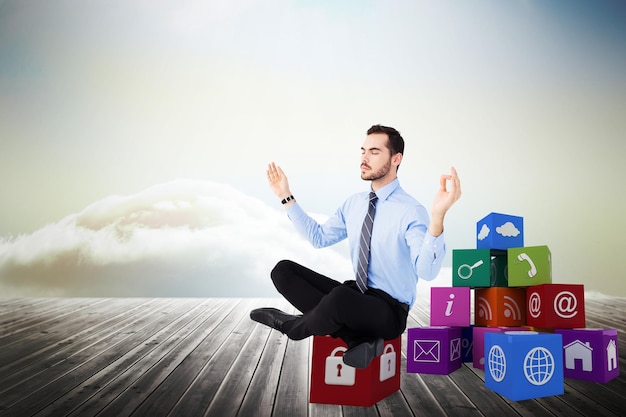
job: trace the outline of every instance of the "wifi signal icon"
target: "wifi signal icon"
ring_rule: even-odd
[[[492,320],[493,318],[493,314],[490,303],[489,304],[488,300],[483,297],[478,297],[477,305],[477,309],[478,317],[486,321]]]
[[[511,318],[516,321],[521,319],[522,314],[519,306],[513,298],[509,296],[505,295],[504,298],[504,309],[503,313],[506,318]]]

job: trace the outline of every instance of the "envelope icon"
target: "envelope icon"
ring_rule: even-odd
[[[414,340],[414,362],[429,362],[440,363],[440,340]]]
[[[450,360],[453,361],[459,359],[461,356],[461,339],[459,338],[455,338],[457,339],[452,339],[450,345]]]

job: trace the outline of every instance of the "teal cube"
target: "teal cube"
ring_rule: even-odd
[[[507,261],[507,251],[483,249],[458,249],[453,251],[453,280],[452,285],[456,287],[494,287],[492,286],[504,287],[508,286],[506,269]]]
[[[493,212],[477,222],[476,235],[477,249],[496,249],[505,250],[514,247],[524,247],[523,218],[521,217]]]
[[[540,246],[512,248],[508,250],[508,285],[511,287],[525,287],[543,284],[548,284],[552,283],[552,276],[551,253],[548,246]]]
[[[490,287],[490,249],[457,249],[453,251],[453,257],[452,261],[453,267],[453,286],[458,287]]]
[[[508,260],[507,251],[501,250],[491,250],[490,273],[490,287],[508,287]]]
[[[562,336],[558,334],[551,334],[526,331],[515,331],[500,333],[485,333],[485,383],[486,387],[513,401],[517,401],[564,394],[563,356],[562,351]]]

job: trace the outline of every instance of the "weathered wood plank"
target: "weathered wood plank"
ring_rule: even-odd
[[[128,349],[125,355],[83,384],[84,390],[90,392],[94,392],[93,396],[72,411],[69,415],[81,416],[86,415],[95,415],[108,405],[112,401],[135,384],[139,377],[154,368],[160,359],[168,355],[173,346],[186,342],[189,335],[196,335],[198,326],[211,318],[219,309],[220,304],[211,299],[204,302],[192,302],[191,313],[184,322],[174,322],[170,325],[162,328],[163,335],[155,334],[151,341]],[[132,362],[135,356],[139,358],[136,362]],[[172,337],[163,337],[169,333]],[[184,302],[177,299],[177,303]],[[142,349],[145,344],[146,350]]]
[[[0,416],[116,416],[247,415],[328,416],[491,416],[622,416],[626,408],[626,379],[624,374],[606,384],[566,379],[565,395],[515,402],[510,401],[484,387],[484,372],[467,365],[447,376],[406,373],[406,333],[402,344],[401,389],[372,407],[354,407],[308,403],[310,354],[311,341],[290,341],[283,335],[251,321],[247,315],[252,308],[269,305],[290,310],[285,300],[236,299],[0,299],[0,316],[11,333],[0,339],[0,356],[4,355],[5,363],[0,365]],[[620,333],[620,365],[624,367],[625,355],[621,347],[625,324],[626,299],[610,299],[587,303],[588,327],[616,327]],[[419,302],[410,313],[409,327],[428,326],[428,302]],[[1,343],[9,340],[8,349]]]
[[[401,372],[401,390],[409,406],[417,416],[431,416],[435,417],[447,415],[437,400],[435,396],[420,376],[416,374],[410,374],[406,372],[406,347],[403,347],[403,352]],[[403,340],[407,340],[405,335]]]
[[[376,404],[376,408],[380,417],[409,416],[412,414],[411,408],[406,399],[401,389]],[[402,379],[402,372],[401,377]]]
[[[154,312],[164,301],[153,299],[142,302],[123,300],[117,303],[108,303],[106,309],[102,311],[100,317],[94,317],[94,325],[90,327],[88,321],[84,322],[84,327],[79,331],[73,332],[57,342],[49,341],[40,349],[29,354],[25,351],[15,349],[20,355],[19,359],[14,360],[0,368],[0,374],[4,375],[4,379],[0,383],[0,393],[3,386],[11,382],[9,376],[20,382],[26,375],[33,375],[54,365],[58,362],[85,348],[98,341],[122,330],[136,321],[139,314],[148,315]]]
[[[493,415],[502,416],[517,415],[516,411],[512,409],[508,403],[500,398],[494,396],[495,393],[484,386],[484,381],[477,377],[477,375],[471,371],[467,365],[463,365],[460,369],[449,375],[451,379],[461,390],[470,401],[478,407],[480,404],[480,412],[488,417]]]
[[[6,311],[13,311],[17,309],[22,308],[33,306],[39,303],[47,301],[54,301],[54,299],[46,298],[27,298],[29,299],[21,298],[6,298],[0,297],[0,315]]]
[[[126,333],[117,333],[63,360],[54,366],[38,374],[36,378],[30,378],[2,393],[0,400],[0,407],[11,407],[11,415],[21,416],[34,413],[64,394],[70,389],[75,387],[86,379],[116,360],[126,352],[126,346],[135,346],[143,343],[147,343],[154,332],[170,323],[183,314],[188,307],[183,305],[169,309],[156,316],[147,316],[138,321],[136,330]],[[29,393],[26,397],[23,393]]]
[[[34,326],[45,327],[52,327],[56,321],[84,308],[89,308],[93,307],[94,301],[77,298],[70,298],[58,300],[50,299],[45,302],[23,308],[9,313],[5,313],[4,318],[0,324],[0,338],[6,346],[9,344],[9,336],[13,336],[17,333],[29,331]],[[98,300],[103,303],[106,300]],[[76,306],[76,310],[70,308]]]
[[[229,364],[229,369],[216,393],[214,399],[220,399],[220,401],[211,401],[206,410],[205,415],[224,416],[222,417],[236,416],[241,406],[251,380],[255,372],[263,373],[270,370],[262,369],[254,364],[258,364],[269,335],[271,331],[269,328],[263,328],[250,323],[247,327],[240,326],[242,332],[250,332],[250,336],[245,342],[240,350],[235,346],[230,347],[226,346],[227,350],[237,350],[236,357],[233,362]],[[185,401],[183,397],[181,402]]]
[[[70,326],[68,329],[69,334],[61,335],[52,335],[48,333],[50,340],[46,343],[38,336],[35,338],[24,337],[24,345],[17,348],[14,346],[5,347],[2,354],[15,356],[15,359],[0,368],[3,373],[4,378],[0,379],[0,393],[3,393],[14,385],[22,382],[29,378],[33,378],[42,372],[50,369],[73,355],[80,350],[89,346],[78,343],[69,343],[76,336],[73,332],[74,328]],[[103,308],[96,303],[96,307],[101,309],[101,314],[105,315],[112,310]],[[30,345],[35,345],[42,348],[29,354],[30,349]],[[20,352],[23,355],[18,359]],[[88,324],[86,328],[90,328]]]
[[[294,417],[307,416],[308,412],[309,387],[309,360],[310,340],[304,340],[298,341],[288,340],[283,363],[283,371],[281,372],[276,396],[276,403],[272,412],[272,417]]]
[[[112,392],[120,392],[119,386],[123,385],[125,389],[130,384],[129,379],[135,380],[137,375],[143,374],[171,350],[176,344],[184,342],[217,308],[217,303],[208,301],[192,305],[186,303],[185,307],[190,306],[186,312],[178,319],[156,331],[151,337],[149,342],[133,346],[125,346],[129,349],[119,358],[52,403],[36,415],[67,415],[89,402],[96,396],[100,402],[105,397],[110,396]],[[125,386],[122,381],[129,382]],[[100,396],[106,390],[107,394]]]
[[[590,382],[571,379],[566,379],[567,385],[578,390],[580,392],[589,397],[591,402],[595,402],[600,406],[609,410],[618,415],[623,415],[626,410],[626,395],[625,384],[623,380],[616,379],[604,384]],[[623,368],[620,368],[622,376],[624,373]]]
[[[134,414],[140,416],[166,415],[178,401],[199,372],[231,333],[237,322],[241,321],[241,315],[236,307],[240,302],[236,301],[231,303],[225,302],[218,318],[206,323],[188,343],[178,345],[170,353],[137,379],[132,386],[125,390],[103,409],[99,415],[104,416],[117,416]],[[220,378],[217,374],[214,378]]]
[[[376,406],[368,407],[346,406],[342,406],[342,412],[344,417],[378,417],[378,411]]]
[[[7,331],[7,327],[16,323],[22,324],[39,314],[45,313],[53,309],[62,309],[64,303],[71,303],[80,302],[80,300],[66,299],[62,300],[50,298],[39,298],[37,299],[0,299],[0,336],[3,336]]]
[[[287,338],[278,331],[271,330],[268,338],[264,346],[264,348],[242,402],[237,415],[243,417],[250,416],[258,414],[259,410],[272,410],[275,404],[276,390],[280,377],[287,344]],[[286,307],[286,303],[264,302],[263,306],[272,306],[289,311]],[[268,327],[257,325],[264,328]]]
[[[91,312],[100,313],[106,313],[107,309],[105,299],[95,301],[90,305],[82,300],[80,305],[71,304],[61,315],[53,312],[49,319],[45,319],[21,331],[8,333],[2,340],[2,344],[4,349],[0,351],[0,367],[48,346],[54,343],[59,343],[70,335],[78,332],[88,324],[95,324],[99,318],[95,315],[90,315]]]

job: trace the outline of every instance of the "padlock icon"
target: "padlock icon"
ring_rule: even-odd
[[[395,352],[392,344],[387,344],[384,349],[383,353],[380,357],[380,382],[384,381],[394,376],[396,372],[396,352]]]
[[[339,346],[332,351],[331,355],[326,358],[325,369],[325,385],[336,385],[351,386],[355,385],[355,378],[356,370],[355,368],[345,364],[342,356],[335,356],[340,352],[344,352],[347,350],[345,347]]]

